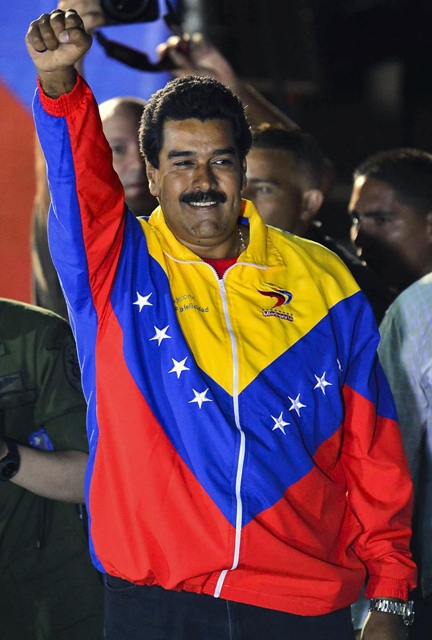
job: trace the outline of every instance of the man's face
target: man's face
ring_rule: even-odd
[[[231,237],[237,233],[237,220],[241,211],[241,192],[245,168],[241,163],[235,145],[230,125],[226,120],[210,120],[202,122],[196,119],[188,119],[181,121],[165,121],[163,131],[163,146],[159,155],[159,168],[157,169],[148,164],[147,170],[150,181],[151,193],[159,199],[167,225],[179,241],[200,255],[200,251],[204,248],[204,254],[210,255],[216,247],[216,254],[212,257],[225,257],[224,250],[231,242]]]
[[[154,197],[150,194],[144,162],[140,154],[138,137],[139,117],[138,110],[123,108],[110,115],[103,123],[103,130],[113,153],[113,165],[123,185],[126,201],[131,210],[137,215],[149,215],[158,204]]]
[[[351,236],[358,250],[358,255],[389,285],[401,291],[427,272],[426,264],[429,260],[430,244],[427,219],[418,214],[413,208],[398,201],[396,191],[386,183],[376,179],[360,176],[355,181],[349,207],[349,212],[353,221]]]
[[[279,149],[264,149],[253,146],[247,157],[247,186],[243,192],[243,197],[251,199],[265,223],[295,233],[303,231],[303,222],[301,218],[303,206],[303,194],[304,188],[302,184],[292,156],[286,151]]]

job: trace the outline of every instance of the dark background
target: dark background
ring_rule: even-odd
[[[349,223],[345,213],[349,195],[352,171],[360,161],[378,150],[407,146],[432,151],[432,116],[430,106],[432,90],[432,58],[431,54],[432,0],[233,0],[211,0],[200,3],[205,34],[226,56],[240,75],[245,78],[302,127],[316,136],[336,168],[338,180],[321,216],[328,232],[341,238],[347,235]]]

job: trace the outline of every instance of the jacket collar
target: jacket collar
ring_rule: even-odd
[[[272,242],[270,228],[265,224],[251,201],[243,199],[239,222],[249,225],[250,231],[249,245],[246,250],[242,253],[241,258],[238,262],[242,264],[253,264],[258,266],[273,267],[284,265],[284,261],[278,250]],[[201,261],[201,258],[177,240],[166,224],[162,209],[159,205],[152,213],[148,221],[149,225],[159,232],[163,250],[177,260],[188,262]]]

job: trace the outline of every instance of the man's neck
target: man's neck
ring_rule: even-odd
[[[236,226],[231,235],[223,242],[217,245],[193,244],[181,240],[182,244],[188,248],[205,261],[208,260],[214,260],[237,259],[240,254],[247,248],[249,241],[249,229],[243,225],[236,225]]]

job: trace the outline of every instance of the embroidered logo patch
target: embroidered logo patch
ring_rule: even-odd
[[[291,292],[279,288],[269,284],[270,289],[268,291],[258,290],[261,295],[271,298],[275,301],[272,307],[268,308],[263,308],[262,311],[263,316],[268,317],[275,317],[292,322],[294,321],[293,314],[281,308],[287,305],[291,302],[293,295]]]

